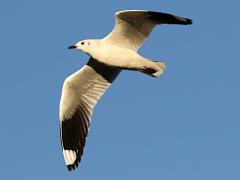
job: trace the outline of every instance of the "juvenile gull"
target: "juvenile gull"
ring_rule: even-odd
[[[69,47],[69,49],[78,49],[90,55],[88,63],[79,70],[65,79],[60,104],[60,133],[64,159],[69,171],[73,170],[79,165],[83,151],[94,107],[100,98],[118,75],[121,70],[130,70],[139,71],[154,77],[158,77],[164,72],[165,66],[163,62],[151,60],[140,55],[137,52],[142,45],[144,41],[149,35],[154,27],[161,24],[178,24],[185,25],[192,24],[192,20],[190,19],[164,13],[140,10],[128,10],[115,13],[115,26],[110,34],[102,39],[91,39],[81,41],[74,45]]]

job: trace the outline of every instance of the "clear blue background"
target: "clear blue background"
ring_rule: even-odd
[[[229,180],[240,180],[240,83],[239,34],[240,30],[239,17],[239,1],[194,1],[190,0],[168,1],[144,0],[140,1],[106,0],[102,1],[94,0],[47,1],[21,0],[1,0],[0,5],[0,116],[0,179],[18,180],[71,179],[82,179],[86,180],[99,179],[109,180],[136,179],[140,180],[151,179],[178,180]],[[59,138],[59,122],[58,111],[60,95],[63,82],[66,77],[81,67],[87,62],[89,56],[66,48],[82,39],[93,38],[101,38],[110,32],[114,24],[114,12],[125,9],[145,9],[166,12],[191,18],[195,23],[191,26],[162,26],[155,29],[140,52],[143,56],[158,60],[164,60],[167,64],[167,72],[160,78],[153,78],[140,73],[126,71],[120,75],[95,108],[91,128],[82,162],[76,171],[69,173],[65,167]]]

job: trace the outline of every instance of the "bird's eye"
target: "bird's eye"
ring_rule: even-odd
[[[84,45],[84,42],[81,42],[81,45]]]

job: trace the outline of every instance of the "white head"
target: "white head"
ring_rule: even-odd
[[[92,49],[96,46],[96,44],[97,40],[91,40],[87,39],[89,40],[84,40],[80,41],[76,44],[68,47],[68,49],[78,49],[88,54],[90,54]]]

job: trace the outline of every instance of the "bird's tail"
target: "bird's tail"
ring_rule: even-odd
[[[157,61],[153,61],[151,62],[155,63],[155,67],[150,67],[152,68],[146,67],[142,72],[148,75],[155,77],[160,77],[158,76],[162,75],[166,68],[166,64],[163,62]]]

